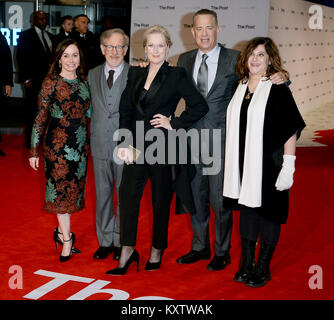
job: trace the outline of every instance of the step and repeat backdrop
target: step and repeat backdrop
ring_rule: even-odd
[[[144,58],[143,41],[143,34],[146,28],[153,25],[158,24],[162,25],[168,29],[172,37],[173,45],[170,50],[168,60],[173,64],[175,64],[180,53],[192,49],[196,47],[192,37],[191,31],[193,14],[201,8],[206,8],[216,11],[221,30],[218,41],[227,47],[234,48],[240,48],[245,39],[246,40],[259,35],[267,36],[268,32],[268,21],[270,2],[267,0],[217,0],[213,1],[209,0],[136,0],[132,2],[131,29],[131,41],[130,60],[133,62]]]
[[[217,40],[227,47],[241,50],[246,41],[256,36],[270,36],[278,44],[285,67],[290,73],[292,83],[290,87],[299,107],[302,112],[334,100],[334,8],[305,0],[136,0],[132,0],[130,62],[133,63],[144,58],[143,39],[143,33],[150,25],[161,24],[168,29],[172,37],[173,45],[169,51],[168,61],[175,66],[179,55],[183,52],[196,48],[191,32],[193,14],[201,8],[207,8],[216,11],[221,31]],[[20,1],[6,1],[0,3],[0,28],[10,45],[14,60],[14,71],[16,71],[15,56],[15,49],[21,31],[30,28],[30,16],[34,8],[32,2]],[[56,27],[56,13],[60,16],[67,14],[75,15],[83,11],[81,6],[42,6],[50,15],[49,28]],[[12,97],[22,97],[22,90],[20,84],[15,83]],[[94,8],[90,5],[88,12],[90,17],[94,21]]]
[[[312,3],[308,1],[298,0],[270,0],[269,28],[269,35],[277,44],[280,50],[281,56],[285,64],[285,68],[289,71],[292,82],[290,87],[300,110],[304,112],[314,107],[322,105],[334,100],[334,8],[329,7]]]
[[[334,8],[302,0],[218,0],[214,1],[206,0],[135,0],[132,5],[130,61],[135,62],[144,58],[144,52],[142,44],[144,30],[153,24],[160,24],[166,27],[171,34],[173,43],[168,59],[171,64],[175,64],[180,53],[196,47],[191,34],[192,18],[194,13],[201,8],[207,8],[216,11],[221,29],[218,40],[227,47],[240,50],[245,42],[255,36],[270,36],[278,44],[285,67],[290,73],[292,82],[290,87],[301,112],[334,100]]]

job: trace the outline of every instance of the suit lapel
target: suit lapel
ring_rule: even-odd
[[[226,56],[226,50],[223,46],[219,44],[220,48],[220,52],[219,54],[217,70],[216,74],[215,79],[207,95],[208,96],[213,92],[219,83],[221,83],[223,77],[224,79],[225,75],[225,70],[229,70],[228,67],[229,62]]]
[[[145,97],[145,103],[149,103],[155,97],[161,86],[163,84],[169,73],[168,63],[164,62],[162,66],[160,68],[151,84],[149,89]],[[141,105],[139,101],[139,96],[141,91],[144,87],[147,78],[149,65],[144,69],[138,69],[139,74],[137,74],[137,79],[135,89],[135,100],[134,105],[135,103],[136,107],[141,114],[144,115],[144,109]]]
[[[145,84],[148,73],[148,66],[145,68],[141,69],[137,69],[137,74],[136,76],[137,80],[135,86],[135,97],[134,95],[136,105],[139,100],[139,97],[140,93],[143,88]]]
[[[194,68],[196,57],[198,50],[194,50],[189,53],[189,57],[187,58],[186,63],[184,66],[187,72],[190,76],[196,88],[196,83],[193,78],[193,74]]]
[[[121,88],[125,88],[126,80],[127,80],[127,76],[129,68],[129,67],[128,63],[124,62],[124,67],[119,77],[119,79],[121,82]],[[118,80],[117,78],[116,82]],[[122,93],[121,91],[120,94]]]
[[[106,112],[109,112],[108,103],[106,97],[107,93],[105,91],[106,86],[105,85],[106,79],[104,71],[105,66],[105,62],[104,64],[100,65],[97,74],[96,72],[97,77],[96,81],[98,88],[97,87],[98,91],[96,92],[101,92],[103,97],[104,104],[104,108]]]
[[[38,43],[39,51],[44,55],[46,55],[46,52],[38,34],[34,27],[32,27],[31,30],[32,38],[35,40],[33,40],[37,45]]]
[[[145,101],[148,102],[154,97],[167,77],[169,72],[168,66],[168,62],[167,64],[166,60],[160,68],[151,84],[149,89],[145,98]]]

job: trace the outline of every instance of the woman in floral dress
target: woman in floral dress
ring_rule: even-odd
[[[39,159],[38,148],[42,141],[44,131],[46,131],[44,139],[43,150],[46,181],[45,204],[45,210],[57,215],[59,226],[55,229],[54,238],[56,244],[61,243],[63,247],[60,257],[61,262],[69,260],[72,253],[76,253],[80,251],[74,248],[75,236],[70,230],[70,217],[72,213],[80,211],[85,205],[84,199],[87,165],[87,160],[89,147],[87,125],[88,121],[87,114],[90,104],[90,94],[84,78],[84,70],[82,54],[76,42],[70,38],[61,42],[57,47],[53,63],[50,68],[49,72],[42,85],[38,100],[38,110],[33,127],[29,162],[33,169],[37,170],[39,166]]]

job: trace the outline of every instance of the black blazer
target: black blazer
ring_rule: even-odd
[[[51,61],[51,56],[47,54],[41,41],[34,27],[29,29],[22,32],[18,41],[17,54],[17,61],[19,69],[19,82],[24,82],[30,79],[34,86],[40,86],[48,71]],[[54,45],[54,37],[51,33],[47,32],[48,35],[53,45]]]
[[[60,42],[66,39],[68,39],[72,36],[70,35],[72,34],[66,35],[64,30],[61,26],[59,33],[58,34],[54,36],[54,39],[53,52],[55,52],[57,47]]]
[[[154,115],[159,113],[168,117],[172,115],[171,125],[173,129],[185,128],[186,129],[205,115],[209,109],[205,100],[196,88],[184,69],[180,67],[170,67],[166,61],[161,67],[150,86],[145,98],[145,105],[139,104],[139,96],[145,84],[147,78],[149,66],[145,68],[133,67],[129,69],[127,85],[122,95],[119,108],[120,116],[120,129],[126,129],[131,130],[135,145],[136,133],[136,121],[144,121],[144,132],[152,128],[150,121]],[[190,186],[190,182],[195,172],[191,165],[171,166],[173,181],[173,188],[176,194],[176,213],[194,212],[194,204]],[[173,116],[180,98],[184,98],[187,106],[185,111],[178,117]],[[167,161],[168,146],[167,130],[163,128],[159,128],[165,133],[165,153]],[[146,141],[145,146],[147,147],[150,143]]]
[[[139,103],[139,96],[145,84],[147,78],[149,65],[145,68],[137,67],[130,67],[128,75],[128,80],[127,85],[122,95],[119,108],[120,116],[120,129],[127,129],[132,132],[135,142],[136,126],[136,121],[144,121],[144,130],[146,131],[153,128],[150,123],[154,115],[159,113],[167,117],[172,116],[171,125],[173,129],[185,128],[186,129],[205,115],[209,109],[207,104],[204,98],[198,91],[184,69],[180,67],[170,67],[167,62],[163,63],[154,79],[146,95],[144,106]],[[178,117],[173,116],[177,106],[181,98],[185,99],[187,107],[184,112]],[[168,133],[166,129],[161,129],[164,133]]]
[[[13,86],[13,68],[11,52],[6,39],[2,34],[0,31],[0,90],[2,90],[4,85],[8,85]]]

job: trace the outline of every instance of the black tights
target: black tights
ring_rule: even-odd
[[[274,246],[277,244],[280,234],[281,225],[278,223],[271,220],[267,219],[262,216],[255,210],[250,208],[240,210],[240,231],[241,237],[250,240],[251,240],[256,242],[260,233],[260,239],[261,243],[265,243]]]

